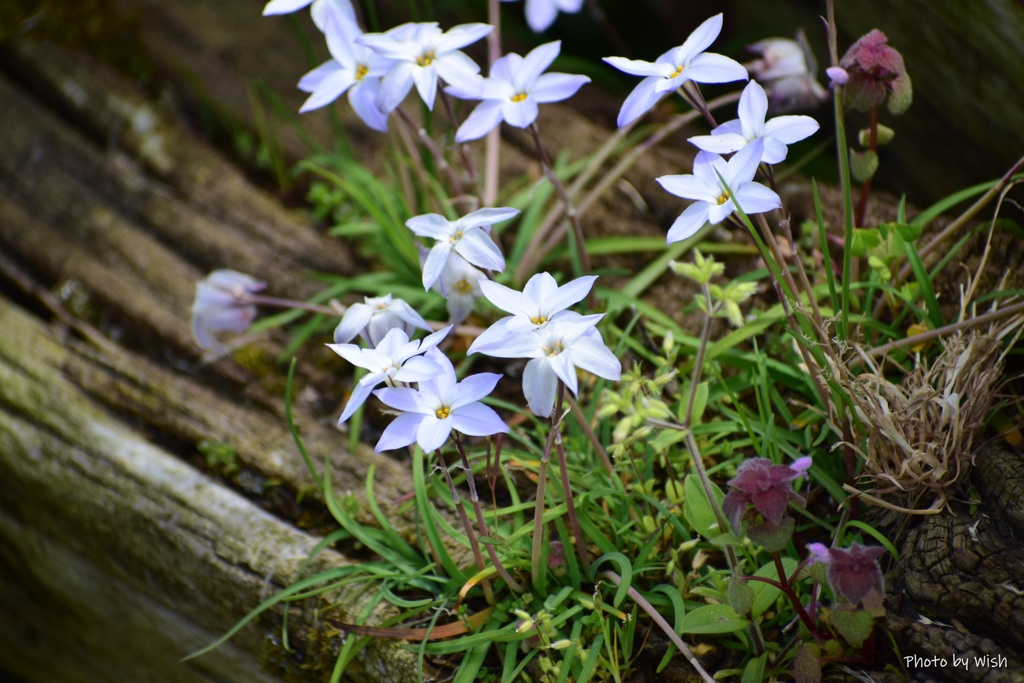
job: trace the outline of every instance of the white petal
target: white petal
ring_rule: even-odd
[[[429,110],[432,110],[436,96],[438,81],[438,73],[436,65],[424,66],[414,66],[412,70],[412,77],[419,95]]]
[[[573,395],[576,395],[578,391],[578,385],[576,369],[572,362],[572,357],[570,353],[563,352],[548,358],[551,369]]]
[[[617,120],[617,127],[623,128],[642,116],[656,104],[661,96],[656,90],[656,85],[662,78],[652,76],[641,81],[625,100],[620,110]]]
[[[535,306],[528,297],[502,284],[487,280],[480,282],[481,290],[486,298],[498,308],[514,315],[531,316]]]
[[[337,344],[345,344],[352,340],[361,331],[368,325],[372,317],[373,312],[372,308],[364,303],[356,303],[349,307],[334,332],[334,342]]]
[[[746,214],[764,213],[782,207],[781,200],[775,192],[760,183],[752,182],[743,185],[736,191],[734,200]]]
[[[381,111],[389,113],[399,106],[414,85],[413,71],[420,68],[414,64],[407,62],[396,62],[381,80],[380,90],[378,94],[377,105]]]
[[[655,180],[667,191],[681,198],[710,202],[715,202],[721,194],[721,186],[717,183],[712,184],[703,178],[686,173],[685,175],[672,175],[659,177]]]
[[[483,23],[470,23],[456,26],[447,31],[436,43],[436,49],[439,54],[456,50],[476,42],[490,33],[494,29],[491,25]]]
[[[768,164],[776,164],[785,160],[788,155],[788,148],[786,144],[777,138],[763,137],[764,149],[761,161]]]
[[[543,301],[538,302],[542,311],[550,318],[557,312],[562,311],[584,299],[591,290],[599,276],[583,276],[567,283],[557,289],[555,294]]]
[[[502,119],[502,101],[483,101],[476,107],[459,128],[456,134],[456,142],[463,143],[478,139],[484,136],[501,123]]]
[[[406,221],[406,226],[418,236],[427,237],[440,240],[446,240],[452,235],[451,224],[443,215],[430,213],[413,217]]]
[[[591,79],[587,76],[558,73],[550,73],[541,75],[531,92],[531,96],[539,103],[550,103],[564,100],[575,94],[584,84],[589,83]]]
[[[441,276],[448,257],[452,249],[451,243],[442,239],[436,243],[432,248],[423,266],[423,276],[422,280],[425,290],[429,290]]]
[[[355,82],[351,75],[342,71],[337,71],[324,78],[306,101],[302,105],[299,112],[304,113],[320,108],[334,101],[347,90]]]
[[[503,375],[495,373],[480,373],[467,377],[456,386],[456,396],[450,404],[453,409],[468,405],[477,402],[492,393],[497,383]]]
[[[549,417],[553,409],[558,379],[545,357],[534,359],[527,363],[523,375],[523,390],[529,406],[536,416]]]
[[[573,363],[578,367],[605,379],[616,381],[621,378],[621,362],[605,345],[599,333],[595,328],[586,333],[574,343],[571,350]]]
[[[314,0],[272,0],[266,4],[263,13],[264,16],[289,13],[296,11],[310,4]]]
[[[533,97],[527,96],[524,100],[517,102],[510,100],[504,102],[502,108],[502,115],[504,119],[508,124],[520,129],[525,128],[534,122],[538,115],[538,107],[537,102]]]
[[[647,77],[655,77],[662,78],[666,75],[666,71],[663,65],[639,60],[634,60],[621,57],[604,57],[604,61],[619,70],[632,75]]]
[[[515,84],[521,88],[527,88],[537,81],[540,76],[551,64],[560,52],[560,41],[555,41],[538,46],[526,55],[521,66],[515,71]]]
[[[509,433],[509,428],[493,409],[481,403],[475,403],[461,407],[453,412],[453,427],[461,433],[473,436],[487,436],[499,433]]]
[[[526,6],[525,11],[527,23],[535,33],[540,33],[545,31],[554,23],[558,12],[552,0],[526,0]]]
[[[708,220],[708,210],[710,206],[708,202],[696,202],[684,210],[682,214],[677,218],[669,230],[667,236],[667,243],[671,244],[691,237],[699,231]]]
[[[482,89],[483,79],[479,75],[480,67],[470,57],[459,51],[446,54],[436,61],[437,74],[447,83],[457,87],[458,89],[472,91]]]
[[[502,339],[507,335],[506,325],[508,321],[514,319],[510,316],[500,319],[494,323],[476,338],[467,351],[467,355],[471,355],[478,352],[486,353],[486,349],[489,345]]]
[[[440,448],[448,440],[454,421],[452,416],[440,420],[434,415],[425,415],[419,425],[416,434],[416,441],[425,452],[430,453]]]
[[[745,68],[738,62],[725,56],[713,53],[703,53],[694,58],[690,65],[685,71],[690,80],[699,83],[724,83],[749,79]]]
[[[743,148],[748,142],[747,138],[742,135],[733,133],[734,134],[716,134],[701,136],[695,136],[688,139],[688,141],[699,149],[709,152],[719,154],[728,154]]]
[[[364,403],[372,391],[375,385],[371,384],[364,385],[361,382],[356,384],[344,409],[338,421],[339,427]]]
[[[465,216],[458,221],[459,227],[464,230],[472,228],[488,226],[513,218],[521,212],[517,209],[506,207],[488,208],[478,210]]]
[[[738,108],[738,113],[742,128],[743,134],[748,140],[763,136],[768,106],[767,96],[763,88],[756,81],[751,80],[742,92]]]
[[[738,151],[727,163],[727,167],[722,174],[722,179],[729,188],[734,190],[743,184],[751,181],[756,174],[764,149],[764,141],[758,137]]]
[[[412,389],[403,387],[386,387],[377,390],[373,393],[381,402],[390,407],[408,413],[417,413],[424,414],[430,411],[430,407],[426,405],[422,396],[416,391]]]
[[[306,73],[300,80],[297,87],[304,92],[311,93],[315,91],[323,80],[329,76],[344,69],[336,60],[332,59],[321,64],[321,65]]]
[[[387,132],[388,126],[388,114],[380,110],[377,105],[381,80],[365,78],[349,91],[348,100],[353,109],[363,122],[370,128],[380,132]]]
[[[408,446],[416,441],[416,434],[419,424],[427,416],[417,413],[404,413],[393,420],[385,429],[375,447],[375,452],[380,452]]]
[[[788,145],[804,139],[816,133],[820,127],[817,121],[810,116],[798,115],[777,116],[766,123],[764,131],[766,137],[775,138]]]
[[[691,33],[678,50],[677,60],[688,61],[708,48],[720,34],[723,24],[723,15],[719,13],[706,20]]]
[[[500,250],[488,234],[479,228],[472,228],[464,232],[463,237],[455,243],[454,250],[468,262],[478,267],[499,272],[503,271],[505,267],[505,261]]]
[[[401,382],[418,382],[430,379],[440,372],[441,368],[433,361],[421,356],[416,356],[408,359],[394,375],[394,380]]]

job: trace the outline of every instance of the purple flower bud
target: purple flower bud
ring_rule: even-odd
[[[801,476],[810,465],[809,458],[802,458],[793,465],[774,465],[766,458],[755,458],[744,462],[739,468],[735,477],[727,483],[733,488],[723,499],[723,510],[727,516],[734,532],[738,532],[744,519],[751,520],[759,514],[770,527],[777,527],[781,525],[789,501],[793,500],[802,504],[804,500],[792,490],[791,482]],[[753,510],[748,510],[748,506],[753,506]]]
[[[859,603],[873,590],[884,593],[883,578],[877,559],[886,552],[883,547],[877,546],[864,547],[855,542],[847,549],[827,548],[823,545],[816,543],[808,544],[807,548],[812,554],[812,562],[819,562],[828,565],[828,579],[835,593],[855,605]]]
[[[902,114],[910,105],[912,98],[912,88],[902,55],[888,44],[886,34],[874,29],[854,43],[840,61],[840,66],[846,70],[849,77],[845,91],[845,99],[848,106],[864,111],[868,111],[887,102],[891,113]]]
[[[825,70],[830,79],[830,87],[834,87],[837,85],[844,85],[848,83],[849,79],[849,75],[846,70],[841,67],[835,66],[837,67],[830,67]]]
[[[256,315],[256,308],[251,299],[252,294],[263,289],[267,284],[243,273],[227,269],[221,269],[212,272],[205,278],[197,283],[195,299],[192,308],[191,324],[193,337],[198,345],[205,350],[218,350],[224,347],[214,335],[220,332],[242,333],[248,329]]]

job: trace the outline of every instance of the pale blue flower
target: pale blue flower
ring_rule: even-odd
[[[365,34],[358,39],[359,43],[367,46],[392,61],[392,65],[382,80],[377,105],[383,112],[391,112],[402,102],[414,85],[428,109],[433,109],[439,78],[454,86],[471,89],[480,81],[478,65],[459,49],[477,41],[489,33],[494,28],[486,24],[468,24],[457,26],[444,33],[433,23],[407,23],[383,33]]]
[[[326,18],[329,12],[334,11],[338,12],[353,23],[357,22],[355,12],[350,0],[271,0],[266,5],[263,12],[264,16],[285,14],[290,13],[311,5],[311,15],[315,25],[323,32],[325,30]]]
[[[761,213],[781,207],[781,200],[775,192],[753,180],[764,151],[763,139],[758,138],[739,151],[727,162],[719,155],[702,151],[697,154],[693,167],[694,174],[665,176],[655,179],[667,191],[682,198],[695,200],[675,221],[668,232],[667,240],[669,244],[691,237],[706,223],[718,224],[736,210],[738,204],[747,215]]]
[[[454,368],[445,355],[436,349],[430,349],[425,357],[440,366],[441,371],[429,379],[420,381],[416,390],[409,388],[385,388],[375,391],[374,395],[391,408],[403,411],[384,431],[375,448],[378,452],[407,446],[415,442],[427,453],[442,447],[452,430],[471,436],[487,436],[499,433],[506,433],[510,430],[494,410],[479,401],[493,391],[501,375],[493,373],[482,373],[466,377],[462,382],[457,382]]]
[[[197,283],[195,299],[192,308],[191,327],[194,340],[204,350],[216,350],[223,347],[214,334],[222,332],[243,333],[249,328],[256,314],[256,308],[250,299],[251,295],[264,288],[266,284],[244,273],[227,269],[220,269],[212,272]]]
[[[374,388],[383,382],[422,382],[441,372],[442,368],[435,362],[421,355],[441,342],[451,329],[449,326],[420,340],[410,341],[408,335],[400,328],[392,328],[374,349],[365,349],[353,344],[326,344],[329,348],[353,365],[369,371],[357,384],[338,422],[340,427],[364,402]]]
[[[481,282],[487,280],[486,274],[469,263],[457,253],[450,253],[439,278],[432,288],[446,298],[449,322],[454,325],[460,324],[469,316],[475,304],[476,299],[482,296]],[[421,267],[431,251],[419,244]]]
[[[586,297],[598,276],[582,276],[560,287],[548,272],[535,274],[527,283],[521,293],[494,282],[481,282],[481,290],[487,299],[497,307],[512,314],[495,322],[477,338],[469,348],[468,353],[481,352],[487,354],[491,345],[504,343],[510,333],[538,329],[546,325],[559,314]]]
[[[523,373],[523,391],[531,410],[538,416],[548,417],[553,409],[559,379],[574,395],[578,392],[577,367],[609,380],[618,380],[621,375],[621,363],[606,346],[595,326],[604,314],[584,316],[574,312],[564,311],[550,319],[543,326],[511,332],[507,331],[503,339],[492,341],[482,352],[490,356],[502,358],[530,358]]]
[[[553,24],[559,11],[570,13],[578,13],[583,4],[583,0],[526,0],[525,13],[527,24],[536,33],[544,32]],[[505,2],[513,2],[518,0],[501,0]]]
[[[543,73],[559,54],[560,42],[556,41],[539,46],[523,57],[514,53],[508,54],[495,61],[489,77],[483,80],[482,86],[476,87],[468,91],[456,87],[446,89],[449,93],[464,99],[483,99],[456,132],[456,141],[461,143],[483,137],[503,120],[514,127],[525,128],[534,122],[538,115],[538,104],[556,102],[569,98],[583,85],[591,80],[587,76],[558,73]]]
[[[364,297],[364,302],[351,305],[342,318],[333,335],[335,344],[346,344],[358,335],[371,345],[376,347],[390,330],[394,328],[402,329],[408,337],[415,328],[431,331],[432,327],[411,306],[401,299],[393,298],[391,294],[380,297]]]
[[[712,130],[710,135],[690,137],[689,141],[703,151],[721,154],[737,152],[755,139],[762,139],[764,144],[761,162],[773,164],[786,160],[788,145],[804,139],[818,131],[819,125],[813,118],[803,115],[791,115],[779,116],[767,121],[768,99],[764,89],[752,79],[742,93],[738,107],[739,118],[725,123]]]
[[[722,83],[748,79],[746,69],[733,59],[717,54],[704,52],[719,35],[723,23],[722,14],[718,14],[705,21],[690,35],[682,45],[664,53],[654,63],[617,57],[608,57],[603,60],[623,72],[645,77],[623,103],[617,122],[618,127],[626,126],[650,110],[664,94],[680,88],[688,81],[699,83]]]
[[[426,214],[409,219],[406,224],[416,235],[437,240],[423,264],[423,285],[428,291],[441,276],[449,257],[454,251],[471,264],[480,268],[499,272],[504,270],[505,262],[500,250],[489,234],[492,224],[510,219],[519,214],[519,210],[511,208],[485,208],[469,214],[452,222],[438,214]]]
[[[354,111],[369,127],[381,132],[386,132],[388,115],[378,108],[377,104],[382,78],[391,66],[391,61],[382,57],[367,47],[357,44],[358,38],[363,35],[357,24],[330,5],[326,14],[323,28],[332,58],[305,75],[298,84],[299,89],[312,94],[300,108],[300,114],[322,107],[332,102],[347,91],[349,101]]]

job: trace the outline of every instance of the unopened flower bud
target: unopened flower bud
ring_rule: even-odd
[[[205,278],[197,283],[195,299],[192,308],[191,324],[193,337],[198,345],[205,350],[215,350],[223,347],[214,334],[222,332],[243,333],[249,328],[256,314],[256,308],[250,299],[252,294],[263,289],[266,284],[244,273],[227,269],[220,269],[212,272]]]

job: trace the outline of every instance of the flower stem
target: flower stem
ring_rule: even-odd
[[[483,193],[481,198],[483,207],[489,207],[494,206],[498,194],[500,167],[500,126],[496,126],[487,135],[485,142],[485,155],[484,184]],[[501,57],[501,23],[500,0],[488,0],[488,23],[495,28],[487,35],[489,75],[494,64]]]
[[[469,461],[460,439],[456,432],[452,432],[453,440],[461,458],[463,468],[466,473],[467,482],[470,492],[470,497],[481,534],[485,537],[490,537],[490,535],[480,502],[475,482]],[[491,541],[484,541],[484,545],[493,564],[499,575],[514,592],[523,592],[523,587],[511,577],[501,562]]]
[[[773,551],[771,554],[774,561],[779,579],[779,587],[791,602],[799,617],[815,640],[820,640],[822,636],[813,620],[807,612],[794,590],[792,585],[783,565],[781,555],[778,551]]]
[[[855,227],[863,227],[865,220],[868,200],[872,184],[872,178],[868,177],[861,185],[859,198],[855,220]],[[871,107],[870,112],[869,135],[869,150],[877,155],[877,141],[878,119],[877,107]]]
[[[482,571],[486,566],[473,528],[459,494],[452,479],[450,471],[441,450],[437,449],[435,453],[445,477],[456,508],[461,519],[478,569]],[[494,596],[489,579],[483,579],[482,584],[488,604],[495,604]]]
[[[547,575],[541,566],[546,528],[543,519],[547,471],[552,448],[557,434],[560,434],[564,388],[563,384],[560,379],[557,386],[554,407],[552,412],[548,437],[539,463],[537,489],[535,501],[531,572],[534,586],[537,590],[543,592],[546,582]]]
[[[465,196],[463,184],[441,151],[427,133],[425,129],[418,124],[399,106],[395,111],[399,114],[399,120],[418,136],[421,143],[434,159],[439,169],[448,179],[454,196],[452,201],[465,201],[469,198]]]
[[[569,478],[566,453],[562,441],[561,428],[555,431],[555,445],[558,455],[560,475],[562,481],[563,493],[567,507],[567,513],[575,540],[575,544],[579,553],[584,572],[588,575],[591,560],[579,522]]]

